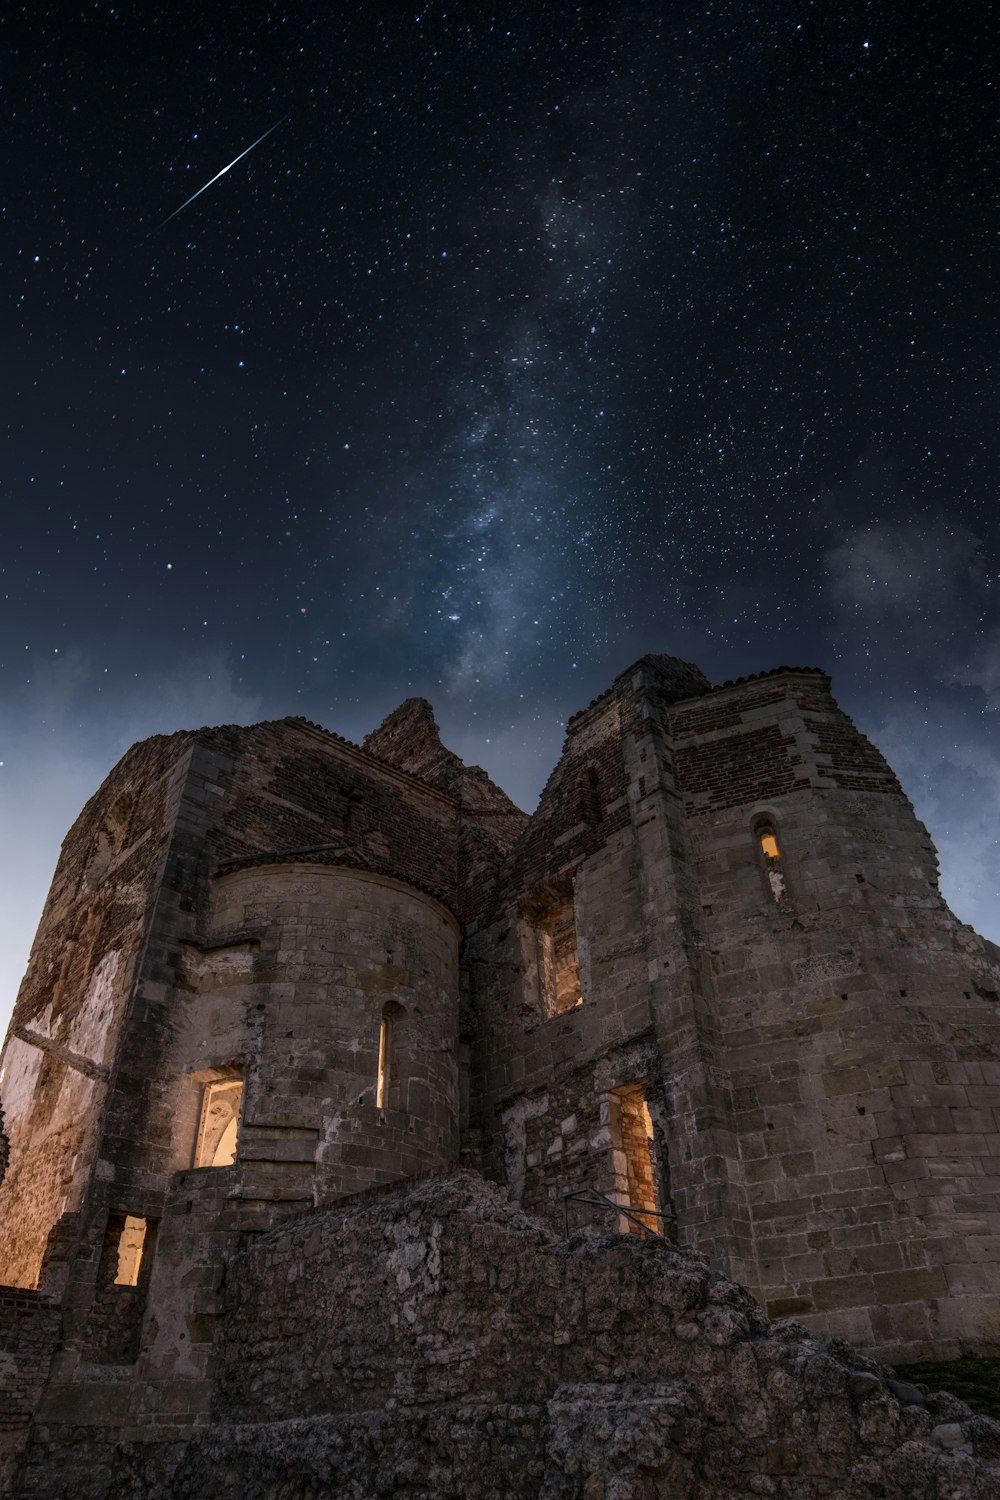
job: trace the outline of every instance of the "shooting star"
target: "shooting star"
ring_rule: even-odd
[[[168,216],[161,223],[158,227],[162,228],[216,182],[283,123],[288,119],[288,114],[272,126],[246,148],[242,152]]]

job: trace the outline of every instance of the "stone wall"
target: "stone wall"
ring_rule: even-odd
[[[363,748],[373,756],[416,777],[452,798],[458,811],[456,913],[465,921],[473,919],[485,908],[496,871],[529,820],[479,766],[465,766],[459,757],[442,745],[431,705],[422,698],[407,699],[364,739]]]
[[[814,1328],[915,1359],[1000,1341],[1000,1292],[991,1258],[1000,1243],[1000,1088],[1000,953],[954,919],[939,894],[934,849],[884,760],[840,711],[819,676],[792,673],[715,692],[700,704],[676,706],[671,721],[684,774],[694,861],[703,902],[716,1013],[722,1032],[747,1196],[755,1231],[755,1259],[744,1275],[775,1314],[795,1314]],[[766,758],[741,774],[757,778],[753,785],[704,779],[719,747],[741,760],[743,739],[772,724],[784,747],[784,772]],[[764,819],[780,845],[781,896],[776,901],[756,831]]]
[[[857,729],[832,698],[828,675],[816,669],[783,668],[740,683],[724,685],[689,702],[668,706],[667,713],[687,815],[697,818],[714,811],[748,805],[810,786],[901,794],[899,784],[881,753]]]
[[[286,720],[238,731],[229,750],[234,764],[208,831],[214,854],[220,862],[281,857],[304,851],[346,854],[347,862],[394,874],[454,905],[457,891],[457,810],[452,799],[401,771],[378,762],[348,742],[304,721]]]
[[[233,1060],[244,1062],[247,1082],[240,1161],[262,1175],[269,1162],[287,1182],[292,1169],[288,1156],[270,1149],[273,1131],[312,1132],[317,1180],[307,1184],[307,1198],[348,1193],[448,1165],[458,1154],[457,1030],[459,925],[443,906],[421,892],[381,875],[335,867],[274,864],[234,871],[216,882],[212,921],[212,953],[230,952],[234,943],[253,935],[254,959],[246,975],[230,973],[214,995],[258,1023],[237,1045]],[[170,1059],[170,1072],[181,1080],[197,1070],[199,1052],[179,1045]],[[378,1098],[380,1022],[388,1021],[383,1099]]]
[[[12,1492],[17,1464],[28,1439],[31,1420],[42,1393],[59,1332],[60,1318],[58,1303],[34,1291],[0,1286],[0,1494],[6,1495]]]
[[[429,705],[410,699],[359,747],[299,719],[173,735],[130,751],[68,836],[7,1047],[0,1089],[12,1150],[0,1196],[0,1242],[11,1278],[34,1279],[62,1297],[62,1330],[40,1401],[28,1494],[75,1494],[85,1453],[92,1493],[227,1493],[322,1484],[323,1465],[339,1466],[345,1493],[500,1493],[489,1466],[510,1461],[526,1494],[611,1496],[620,1474],[590,1439],[598,1428],[624,1458],[624,1496],[731,1483],[735,1493],[860,1494],[865,1472],[891,1487],[979,1482],[969,1431],[934,1438],[922,1406],[873,1418],[860,1399],[888,1400],[878,1371],[805,1335],[848,1337],[885,1357],[918,1359],[1000,1347],[1000,1024],[1000,953],[955,920],[939,896],[933,847],[884,761],[833,702],[824,673],[792,667],[713,690],[690,664],[650,655],[569,722],[565,750],[531,819],[441,744]],[[558,1249],[567,1192],[588,1186],[612,1205],[572,1203],[569,1223],[634,1229],[616,1207],[658,1209],[669,1238],[804,1327],[775,1342],[749,1301],[663,1246],[580,1239]],[[452,1166],[457,1159],[498,1182],[503,1201],[476,1179],[316,1217],[321,1208]],[[221,1083],[238,1103],[235,1161],[197,1154],[206,1098]],[[840,1362],[826,1448],[807,1372],[819,1358]],[[115,1275],[125,1221],[146,1245],[135,1286]],[[721,1411],[752,1444],[723,1471]],[[756,1371],[756,1385],[733,1387],[717,1347]],[[739,1336],[710,1337],[717,1304]],[[697,1302],[674,1305],[685,1275],[698,1282]],[[758,1388],[787,1394],[795,1419]],[[383,1435],[386,1411],[404,1436]]]
[[[1000,1484],[1000,1426],[948,1396],[927,1397],[843,1344],[812,1340],[794,1324],[769,1324],[749,1294],[656,1239],[581,1234],[558,1244],[544,1226],[512,1209],[501,1194],[468,1174],[306,1219],[267,1235],[232,1261],[228,1274],[213,1415],[184,1445],[163,1443],[149,1426],[88,1437],[49,1422],[38,1430],[17,1496],[88,1500],[114,1492],[128,1500],[183,1500],[210,1494],[246,1500],[407,1496],[414,1500],[649,1500],[670,1495],[692,1500],[775,1494],[789,1499],[992,1500]]]
[[[483,1070],[472,1091],[481,1104],[483,1136],[492,1144],[491,1170],[536,1210],[562,1220],[562,1193],[588,1184],[611,1193],[617,1181],[608,1121],[613,1091],[642,1086],[653,1121],[659,1197],[685,1245],[712,1252],[720,1266],[743,1273],[754,1263],[731,1097],[705,958],[705,919],[668,730],[669,712],[708,686],[695,668],[654,657],[644,659],[568,726],[566,749],[530,824],[502,872],[494,912],[468,940],[472,996],[479,1027],[473,1065]],[[570,892],[575,910],[583,1003],[560,1017],[544,1017],[532,932],[547,901],[565,900]],[[579,781],[590,767],[597,780]]]
[[[65,843],[8,1042],[0,1093],[11,1145],[10,1168],[0,1194],[0,1244],[7,1281],[35,1282],[48,1243],[47,1283],[67,1298],[62,1344],[48,1399],[85,1417],[156,1390],[189,1420],[204,1401],[215,1288],[236,1235],[262,1230],[322,1198],[449,1164],[458,1155],[458,927],[468,869],[496,864],[525,819],[482,773],[467,771],[436,742],[449,775],[441,788],[300,719],[243,728],[225,726],[149,741],[130,752],[84,811]],[[228,1183],[235,1210],[192,1168],[204,1088],[219,1077],[242,1080],[240,1160]],[[116,1241],[126,1216],[142,1219],[150,1231],[142,1287],[115,1285]],[[380,1018],[391,1008],[395,1047],[382,1109],[375,1100]],[[175,1211],[187,1219],[182,1236],[169,1221]],[[177,1199],[177,1174],[185,1174],[186,1193]],[[156,1308],[142,1332],[147,1304]]]
[[[154,904],[169,832],[166,806],[172,772],[186,751],[188,736],[156,737],[130,750],[87,805],[66,837],[12,1019],[0,1069],[0,1090],[10,1159],[0,1192],[0,1281],[31,1288],[36,1284],[50,1233],[62,1215],[79,1211],[85,1192],[119,1035]]]
[[[467,940],[475,1030],[473,1091],[490,1169],[524,1205],[559,1224],[564,1193],[586,1184],[621,1195],[608,1137],[609,1099],[616,1089],[642,1085],[655,1124],[653,1150],[659,1196],[682,1244],[701,1250],[780,1312],[902,1358],[997,1346],[1000,1155],[1000,952],[956,921],[939,895],[934,849],[884,759],[833,701],[825,673],[791,668],[680,699],[694,684],[647,657],[570,724],[564,756],[499,880],[493,912]],[[546,1015],[538,933],[548,908],[573,900],[583,1003],[559,1016]],[[772,859],[760,844],[766,828],[780,848]]]

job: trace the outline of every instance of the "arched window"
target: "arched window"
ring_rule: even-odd
[[[383,1008],[379,1029],[378,1062],[376,1088],[376,1108],[383,1109],[404,1107],[402,1080],[404,1058],[401,1042],[406,1020],[406,1011],[398,1003],[390,1001]]]
[[[389,1062],[390,1024],[388,1017],[383,1015],[380,1022],[376,1102],[377,1108],[384,1109],[387,1095],[388,1071]]]
[[[782,852],[774,822],[769,817],[756,820],[753,827],[768,890],[773,900],[779,905],[786,901],[788,895],[786,878],[782,865]]]

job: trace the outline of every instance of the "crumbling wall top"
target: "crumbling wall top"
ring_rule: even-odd
[[[453,797],[468,811],[508,814],[523,821],[526,816],[480,766],[466,766],[459,756],[444,746],[431,704],[423,697],[412,697],[405,700],[365,737],[361,748],[378,759],[413,775]]]

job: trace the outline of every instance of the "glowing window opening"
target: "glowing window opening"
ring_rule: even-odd
[[[543,1010],[546,1016],[552,1017],[564,1014],[583,1004],[583,999],[574,905],[571,899],[549,911],[536,929],[539,980]]]
[[[389,1023],[388,1018],[382,1017],[380,1024],[376,1100],[376,1104],[379,1109],[384,1109],[386,1101],[388,1063]]]
[[[238,1121],[235,1116],[225,1128],[217,1146],[211,1162],[211,1166],[222,1166],[229,1165],[235,1162],[238,1131]]]
[[[641,1083],[610,1091],[610,1126],[616,1199],[653,1232],[661,1233],[660,1222],[656,1216],[659,1206],[659,1193],[653,1143],[653,1124],[645,1095],[646,1083]],[[624,1217],[619,1220],[619,1232],[642,1236],[642,1231],[635,1222]]]
[[[194,1167],[221,1167],[233,1164],[236,1159],[243,1085],[242,1079],[226,1078],[205,1085],[194,1163]]]
[[[137,1286],[147,1228],[146,1219],[132,1216],[126,1216],[119,1240],[117,1270],[114,1285]]]

